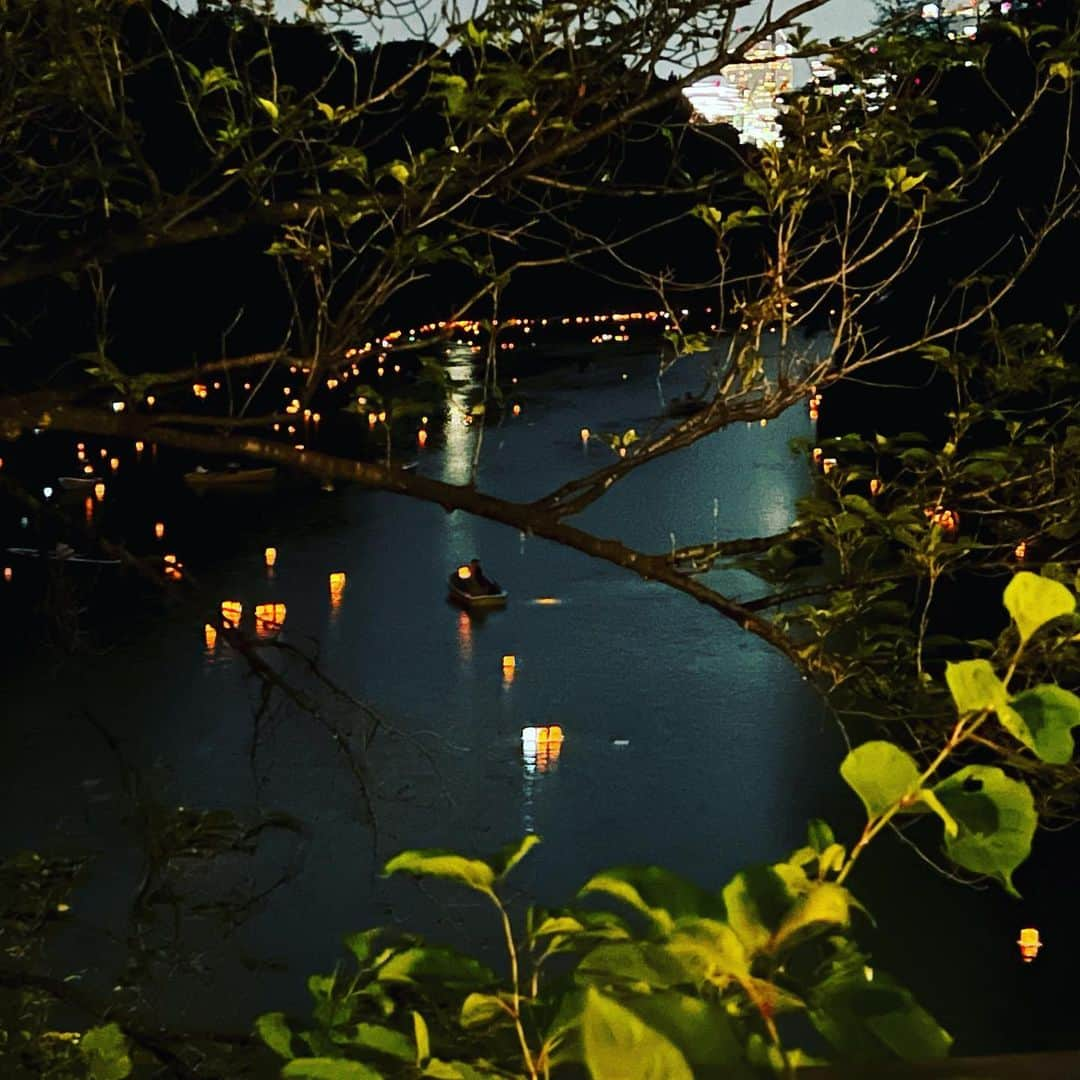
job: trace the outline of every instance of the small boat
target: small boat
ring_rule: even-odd
[[[471,578],[471,572],[468,566],[463,566],[450,574],[448,579],[449,599],[467,608],[493,608],[505,606],[508,594],[494,581],[489,581],[485,587],[479,588]]]
[[[78,491],[92,489],[95,484],[100,482],[101,478],[95,475],[88,476],[59,476],[57,482],[62,489],[70,491]]]
[[[6,549],[9,554],[20,557],[29,558],[44,558],[49,561],[80,565],[103,566],[121,566],[121,560],[112,558],[103,558],[81,555],[68,545],[59,543],[55,548],[45,551],[38,548],[10,547]]]
[[[193,471],[184,474],[184,482],[193,488],[216,487],[227,487],[266,484],[273,482],[277,471],[276,467],[254,468],[241,468],[237,466],[213,471],[200,467]]]

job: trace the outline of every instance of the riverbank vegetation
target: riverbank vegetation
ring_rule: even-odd
[[[414,943],[355,939],[356,975],[312,980],[317,1014],[308,1032],[265,1017],[259,1031],[280,1055],[333,1060],[285,1067],[287,1076],[541,1075],[568,1031],[595,1076],[618,1075],[612,1056],[650,1042],[658,1075],[708,1075],[707,1066],[793,1066],[774,1013],[803,1010],[838,1055],[925,1056],[949,1041],[903,990],[864,977],[870,966],[849,937],[848,870],[869,839],[916,811],[938,816],[944,852],[965,871],[1011,883],[1038,818],[1062,824],[1074,815],[1080,774],[1071,759],[1078,644],[1068,629],[1079,564],[1080,449],[1070,256],[1077,239],[1078,185],[1073,147],[1077,29],[1073,4],[1019,3],[984,20],[975,38],[917,33],[900,17],[855,42],[816,43],[798,21],[826,2],[810,0],[756,19],[726,0],[627,9],[601,4],[392,11],[364,3],[312,4],[288,24],[263,5],[204,3],[186,14],[158,2],[11,0],[0,6],[0,292],[0,432],[12,445],[0,470],[4,515],[62,540],[75,525],[19,472],[34,440],[101,439],[278,466],[323,482],[362,484],[489,519],[575,549],[683,593],[782,652],[861,739],[841,770],[868,810],[865,834],[842,845],[818,824],[801,852],[708,898],[657,871],[645,882],[613,873],[589,890],[628,899],[644,922],[576,910],[532,916],[521,959],[547,955],[575,992],[559,1021],[560,990],[542,999],[515,960],[521,932],[508,929],[510,983]],[[647,310],[661,373],[691,353],[708,355],[709,378],[691,415],[659,415],[650,429],[585,434],[611,452],[602,466],[528,502],[487,493],[477,452],[468,482],[452,485],[404,468],[431,415],[484,432],[511,404],[505,374],[526,334],[581,318],[582,298],[619,337],[639,330],[621,311]],[[816,487],[784,532],[647,552],[590,532],[575,519],[641,468],[738,422],[765,423],[801,403],[820,419],[816,441],[799,447]],[[112,1012],[37,968],[37,946],[82,868],[28,856],[7,862],[6,1053],[66,1075],[125,1076],[133,1066],[183,1075],[241,1075],[191,1056],[232,1052],[212,1036],[163,1037],[148,1018]],[[787,92],[781,145],[740,146],[730,127],[693,124],[681,90],[783,33],[796,59],[827,55],[834,74]],[[389,868],[452,877],[489,896],[523,847],[500,863],[412,853]],[[172,824],[175,847],[244,844],[256,825],[199,817]],[[466,340],[482,375],[477,400],[453,406],[445,349]],[[280,694],[260,651],[208,598],[205,619]],[[55,1002],[107,1022],[78,1044],[48,1026]],[[189,587],[177,570],[99,539],[162,589]],[[709,571],[736,565],[762,583],[751,596],[720,592]],[[459,985],[473,988],[464,1026],[494,1035],[458,1036]],[[890,1004],[867,1011],[848,997],[856,987]],[[890,1017],[869,1037],[852,1016]],[[391,23],[405,40],[370,44]],[[438,1000],[418,993],[426,969]]]

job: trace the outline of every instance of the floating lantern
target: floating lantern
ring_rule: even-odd
[[[114,401],[111,405],[113,412],[117,414],[121,413],[125,408],[125,402],[121,401]]]
[[[827,458],[823,458],[821,462],[824,474],[829,474],[836,466],[838,462],[836,458],[830,457]]]
[[[264,552],[264,560],[267,568],[272,568],[275,566],[277,557],[277,549],[274,547],[267,547]]]
[[[106,488],[104,483],[99,481],[94,486],[94,496],[99,502],[104,500]]]
[[[345,572],[334,572],[329,575],[329,586],[331,593],[337,592],[340,593],[344,590],[347,578]]]
[[[421,417],[421,423],[425,426],[428,422],[428,417],[425,415]]]
[[[589,441],[591,434],[590,429],[583,427],[580,432],[580,437],[583,444],[585,444]]]
[[[761,418],[760,421],[760,426],[763,428],[767,426],[767,418]]]
[[[223,621],[228,625],[234,627],[239,625],[242,617],[243,607],[242,602],[228,600],[221,603],[221,613]]]
[[[340,384],[336,378],[330,378],[326,380],[326,385],[328,389],[334,389]]]
[[[217,639],[217,629],[212,625],[208,623],[204,625],[204,639],[207,650],[212,650],[216,647]]]
[[[114,472],[118,470],[120,463],[119,459],[116,457],[112,457],[109,461],[110,469]]]
[[[77,451],[81,452],[85,451],[86,447],[84,442],[78,442],[76,446]]]
[[[518,416],[521,412],[521,408],[520,404],[515,403],[512,408],[512,412],[514,416]]]
[[[472,571],[470,565],[463,565],[458,568],[457,573],[458,578],[463,581],[469,580],[472,575]]]
[[[163,522],[156,522],[154,526],[154,532],[155,538],[159,540],[163,539],[165,532],[165,526]]]
[[[86,457],[85,451],[81,449],[77,451],[77,460],[81,461],[85,461]]]
[[[369,426],[373,427],[377,421],[378,418],[376,413],[372,412],[368,414],[368,418]]]
[[[282,603],[266,603],[255,605],[255,625],[257,633],[264,636],[277,633],[282,627],[286,618],[286,605]]]
[[[87,476],[92,476],[94,472],[94,468],[90,464],[86,464],[83,469],[84,474]]]
[[[100,458],[105,459],[108,455],[108,451],[103,447],[100,451]]]
[[[883,489],[883,483],[881,479],[877,477],[872,477],[869,483],[869,488],[871,496],[877,496]]]
[[[204,399],[208,396],[208,388],[203,384],[197,383],[193,385],[193,392],[197,398]]]
[[[504,670],[515,670],[516,666],[516,657],[510,653],[502,657],[502,667]]]
[[[417,437],[419,446],[424,447],[427,441],[428,435],[428,431],[421,429],[418,433]]]
[[[10,583],[13,577],[13,569],[9,566],[5,566],[3,570],[3,577],[4,581]]]
[[[385,423],[387,418],[387,413],[384,411],[380,411],[378,415],[378,419],[380,423]]]
[[[46,486],[42,488],[43,492],[44,498],[49,499],[53,494],[53,488],[50,486]]]
[[[137,454],[141,454],[145,447],[145,443],[141,440],[137,440],[134,445]]]
[[[1042,945],[1039,932],[1036,928],[1025,928],[1020,930],[1020,936],[1017,942],[1020,948],[1022,958],[1025,963],[1030,963],[1035,959]]]
[[[178,564],[177,555],[170,553],[163,556],[163,561],[167,566],[170,565],[174,566]]]
[[[1027,546],[1026,541],[1021,540],[1014,549],[1014,555],[1017,560],[1021,561],[1025,559],[1027,551]]]
[[[213,390],[217,391],[221,389],[221,383],[217,381],[212,383]]]
[[[245,382],[243,385],[243,389],[246,391],[250,391],[252,388],[252,384],[249,382]]]
[[[145,398],[147,406],[152,407],[156,403],[156,399],[154,395],[149,395]]]
[[[542,597],[534,599],[533,603],[542,606],[553,606],[560,605],[562,601],[560,599],[553,597]]]
[[[283,387],[283,393],[286,397],[290,396],[292,392],[291,387]]]

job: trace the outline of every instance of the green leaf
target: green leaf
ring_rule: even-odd
[[[385,1026],[362,1022],[357,1024],[349,1036],[348,1043],[357,1047],[372,1050],[403,1061],[413,1062],[415,1058],[415,1051],[412,1043],[407,1036],[396,1030]]]
[[[590,987],[587,991],[582,1017],[582,1032],[585,1062],[594,1080],[613,1080],[619,1076],[636,1080],[693,1080],[693,1075],[682,1053],[666,1038],[628,1009]]]
[[[378,969],[377,977],[380,982],[413,983],[441,983],[447,987],[479,988],[491,985],[495,980],[492,971],[472,958],[458,953],[450,949],[437,947],[414,947],[395,954]]]
[[[743,942],[730,925],[719,920],[691,917],[680,921],[665,943],[666,949],[681,962],[690,974],[690,981],[697,983],[707,981],[721,986],[731,979],[742,980],[750,975],[750,963]]]
[[[801,940],[809,933],[824,927],[845,927],[849,925],[851,896],[845,888],[834,883],[826,882],[817,885],[795,904],[773,936],[771,948],[774,952],[790,945],[793,940]]]
[[[340,1058],[319,1057],[296,1059],[286,1064],[282,1070],[281,1077],[290,1080],[297,1078],[301,1080],[383,1080],[383,1074],[372,1067],[361,1063]]]
[[[268,115],[272,121],[277,121],[279,117],[279,110],[277,105],[271,100],[260,97],[255,97],[258,103]]]
[[[459,1018],[460,1025],[467,1030],[489,1026],[494,1023],[512,1019],[508,1004],[501,996],[493,994],[471,993],[464,1001]]]
[[[669,988],[686,980],[685,966],[666,946],[649,942],[628,942],[598,945],[580,961],[574,975],[579,981],[595,983],[606,987],[615,986],[642,992]]]
[[[385,865],[384,872],[387,876],[399,871],[425,877],[434,877],[457,882],[482,893],[492,896],[495,873],[489,865],[481,860],[471,859],[451,851],[436,849],[406,850],[393,858]]]
[[[1029,745],[1043,761],[1053,764],[1066,764],[1071,760],[1074,750],[1072,728],[1080,724],[1080,697],[1064,688],[1046,683],[1024,691],[1009,703],[1012,708],[1022,718],[1031,737]]]
[[[412,1014],[414,1029],[414,1037],[416,1049],[415,1058],[417,1066],[422,1068],[431,1056],[430,1036],[426,1022],[421,1014],[414,1010]]]
[[[870,979],[861,974],[842,973],[829,978],[815,988],[811,995],[809,1014],[814,1025],[845,1060],[862,1063],[895,1059],[917,1061],[947,1056],[952,1039],[916,1001],[908,991],[897,984],[887,975],[875,972]]]
[[[397,162],[389,166],[388,171],[391,176],[401,184],[405,185],[408,181],[410,175],[408,167],[403,162]]]
[[[495,874],[495,880],[500,881],[541,841],[540,837],[533,834],[528,834],[519,841],[512,842],[504,846],[490,861]]]
[[[590,879],[579,892],[579,896],[600,892],[616,897],[645,915],[658,930],[665,933],[670,931],[676,919],[688,915],[723,915],[723,908],[715,898],[692,882],[662,868],[629,866],[608,869]]]
[[[820,855],[836,840],[831,828],[826,822],[820,819],[813,819],[808,823],[807,838],[807,843]]]
[[[722,1076],[727,1080],[746,1075],[741,1040],[732,1017],[723,1006],[677,991],[663,991],[647,995],[636,995],[624,1002],[628,1009],[677,1047],[696,1074],[700,1072],[704,1076]]]
[[[933,790],[924,788],[919,791],[919,799],[940,818],[945,828],[946,834],[950,837],[956,837],[958,833],[958,824],[942,803]]]
[[[353,953],[359,967],[363,968],[374,955],[376,941],[385,932],[380,928],[375,928],[366,931],[349,934],[343,940],[345,947]]]
[[[291,1047],[292,1033],[285,1018],[285,1014],[280,1012],[274,1012],[259,1016],[255,1023],[257,1033],[271,1050],[287,1060],[294,1057]]]
[[[84,1033],[79,1043],[79,1049],[86,1061],[89,1077],[93,1080],[123,1080],[130,1075],[133,1066],[128,1051],[128,1039],[118,1024],[110,1023],[102,1026],[92,1027]]]
[[[728,923],[750,953],[757,953],[765,949],[796,901],[796,895],[781,872],[782,866],[757,866],[741,871],[724,887],[722,894],[726,909]]]
[[[334,108],[327,103],[316,101],[316,106],[328,121],[333,121],[335,116]]]
[[[959,715],[985,710],[995,710],[1007,701],[1007,691],[988,660],[981,659],[956,662],[947,662],[945,676]]]
[[[1025,783],[1010,778],[999,768],[973,764],[962,769],[935,786],[934,793],[959,825],[956,837],[945,837],[945,850],[951,859],[967,869],[997,878],[1011,895],[1019,896],[1011,880],[1013,871],[1028,857],[1037,820],[1032,794]]]
[[[1023,570],[1015,575],[1004,591],[1004,605],[1016,623],[1023,645],[1041,626],[1055,618],[1075,611],[1076,601],[1069,589],[1060,583]]]
[[[862,801],[870,819],[878,816],[902,798],[916,790],[919,785],[919,770],[914,760],[893,743],[879,740],[865,743],[848,753],[840,767],[840,774]]]

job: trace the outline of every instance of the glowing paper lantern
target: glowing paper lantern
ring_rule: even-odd
[[[114,401],[111,406],[113,411],[118,414],[125,410],[125,402],[121,401]]]
[[[228,625],[234,627],[239,625],[242,617],[243,607],[242,602],[228,600],[221,603],[221,613],[223,621]]]
[[[94,495],[98,501],[103,501],[105,496],[106,487],[104,483],[99,481],[94,486]]]
[[[1043,944],[1040,939],[1039,931],[1034,928],[1025,928],[1020,930],[1020,936],[1017,943],[1020,948],[1022,958],[1025,963],[1029,963],[1034,960]]]
[[[472,576],[472,571],[470,565],[463,565],[458,568],[457,573],[458,578],[463,581],[469,580]]]
[[[154,526],[154,534],[156,539],[163,539],[165,532],[165,526],[163,522],[156,522]]]
[[[217,629],[212,625],[208,623],[204,625],[204,637],[205,645],[208,650],[212,650],[216,647],[217,639]]]
[[[425,446],[428,438],[428,431],[421,429],[418,433],[417,437],[419,446]]]
[[[137,454],[141,454],[145,447],[145,443],[141,440],[137,440],[134,445]]]
[[[256,632],[263,636],[275,634],[282,628],[286,618],[286,605],[282,603],[266,603],[255,605],[255,620]]]
[[[148,395],[146,398],[146,402],[147,406],[152,407],[156,403],[156,399],[154,395]]]
[[[109,462],[110,468],[114,472],[118,470],[120,462],[118,458],[112,457]]]
[[[3,578],[5,582],[11,582],[13,577],[13,572],[11,566],[6,566],[3,570]]]
[[[518,416],[521,412],[521,408],[520,404],[514,403],[512,410],[514,416]]]
[[[590,438],[591,434],[590,429],[583,427],[580,432],[580,437],[583,444],[588,442]]]
[[[502,667],[504,671],[509,670],[513,671],[516,667],[516,657],[510,653],[502,657]]]
[[[269,568],[273,568],[275,566],[277,557],[277,549],[274,547],[267,547],[264,552],[265,565]]]

